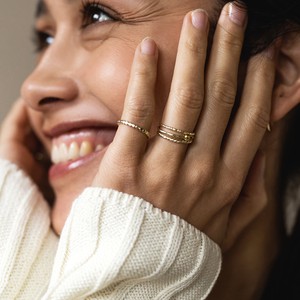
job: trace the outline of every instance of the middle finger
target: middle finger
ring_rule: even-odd
[[[169,98],[165,108],[162,120],[162,124],[178,129],[182,131],[190,132],[194,131],[202,106],[204,93],[204,74],[207,46],[207,40],[209,25],[207,13],[204,10],[198,9],[186,15],[183,24],[178,50],[173,78]],[[157,148],[159,152],[171,150],[170,153],[182,155],[186,150],[185,146],[180,144],[174,152],[174,143],[160,138]]]

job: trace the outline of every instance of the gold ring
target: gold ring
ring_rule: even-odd
[[[195,133],[191,132],[184,131],[164,124],[161,124],[159,127],[158,131],[158,135],[163,138],[167,140],[175,143],[184,144],[190,144],[194,141],[195,135]]]
[[[145,135],[148,139],[150,138],[150,134],[149,131],[144,128],[137,125],[128,121],[124,120],[118,120],[117,123],[119,125],[123,125],[128,126],[137,130]]]

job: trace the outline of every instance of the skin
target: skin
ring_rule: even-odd
[[[104,120],[111,125],[115,125],[121,114],[129,78],[131,65],[136,47],[145,36],[152,36],[160,47],[160,62],[157,91],[156,124],[158,124],[162,111],[162,105],[167,97],[171,79],[170,75],[172,71],[176,55],[176,50],[183,17],[188,11],[197,6],[197,0],[181,5],[179,1],[173,1],[171,7],[168,1],[143,2],[136,6],[136,1],[116,1],[112,7],[123,15],[128,24],[122,24],[115,22],[91,26],[81,31],[82,19],[80,13],[81,1],[74,1],[70,4],[64,1],[47,1],[48,12],[37,19],[36,28],[54,36],[57,41],[53,46],[40,54],[37,67],[24,84],[22,90],[22,97],[26,102],[30,119],[35,132],[50,154],[51,141],[44,136],[40,128],[50,128],[62,122],[66,113],[73,120],[83,119]],[[56,199],[53,215],[53,223],[56,230],[60,231],[74,198],[86,187],[90,185],[97,172],[102,156],[96,158],[95,163],[84,166],[51,183],[55,191]],[[42,106],[38,105],[39,100],[50,96],[64,99],[55,104],[55,114],[51,104]],[[210,8],[207,2],[203,1],[203,8]],[[113,88],[110,87],[112,82],[117,83]],[[67,49],[68,59],[64,58]],[[78,110],[83,114],[78,116]],[[166,28],[163,32],[159,28]]]
[[[35,148],[23,149],[28,137],[23,129],[27,126],[32,128],[49,155],[52,141],[44,132],[68,119],[73,121],[92,120],[103,122],[116,130],[115,123],[120,119],[128,120],[149,130],[153,137],[149,141],[138,131],[126,126],[120,126],[112,143],[92,159],[62,176],[49,178],[55,193],[55,204],[52,211],[53,228],[60,234],[74,199],[86,187],[91,185],[115,189],[142,197],[157,207],[178,215],[205,233],[224,248],[230,248],[242,231],[262,210],[266,203],[266,197],[263,178],[265,161],[263,154],[256,154],[267,127],[271,110],[271,97],[274,78],[274,53],[272,49],[253,58],[250,62],[238,111],[229,125],[229,119],[235,98],[239,60],[246,23],[238,24],[229,17],[231,6],[227,5],[219,21],[209,61],[205,69],[209,24],[207,18],[202,19],[203,27],[197,28],[192,24],[192,10],[201,7],[210,14],[214,8],[211,1],[130,1],[109,1],[110,6],[120,12],[128,22],[108,22],[83,28],[80,13],[81,1],[46,0],[47,10],[37,19],[36,28],[55,38],[53,43],[39,53],[37,67],[22,86],[22,97],[4,123],[3,128],[11,128],[11,124],[16,124],[11,130],[2,130],[1,143],[0,156],[15,162],[39,183],[33,165],[41,172],[43,171],[30,156]],[[174,127],[197,133],[194,143],[190,146],[174,144],[154,135],[160,122]],[[24,150],[31,160],[26,160],[16,148]],[[152,38],[141,43],[147,35]],[[143,47],[148,47],[147,54],[142,51]],[[179,51],[176,51],[180,36]],[[176,58],[175,72],[172,78]]]
[[[281,140],[286,129],[284,124],[276,124],[273,128],[271,134],[268,134],[264,141],[263,150],[266,154],[265,181],[264,191],[261,191],[259,196],[255,200],[260,199],[260,204],[265,198],[265,204],[262,210],[239,236],[235,241],[233,246],[224,254],[222,271],[217,283],[212,293],[208,299],[211,300],[226,299],[224,300],[237,299],[254,300],[261,299],[265,286],[274,263],[280,252],[283,239],[282,209],[278,197],[279,193],[278,176],[280,157],[282,147]],[[242,214],[247,217],[248,212],[252,210],[254,204],[250,195],[250,200],[246,208]],[[235,206],[240,205],[236,202]]]
[[[121,116],[129,79],[131,64],[136,47],[145,36],[151,36],[159,49],[158,71],[156,74],[156,62],[148,62],[152,77],[151,90],[144,99],[155,98],[155,114],[153,101],[144,101],[147,103],[134,103],[142,86],[128,87],[127,104],[135,107],[137,115],[144,112],[137,109],[142,105],[148,108],[147,113],[148,119],[138,116],[134,119],[132,113],[123,112],[123,118],[152,129],[152,134],[160,121],[163,111],[164,99],[168,98],[169,89],[176,56],[176,49],[184,15],[189,11],[200,6],[209,12],[214,8],[210,1],[188,1],[183,4],[179,1],[166,2],[168,1],[144,2],[127,1],[126,3],[119,1],[110,4],[127,22],[106,22],[90,25],[82,30],[81,1],[68,2],[55,0],[45,2],[47,7],[36,21],[36,28],[55,38],[54,43],[40,53],[37,67],[25,82],[22,88],[22,97],[25,101],[30,121],[34,131],[45,147],[47,152],[51,152],[51,140],[43,133],[64,121],[66,115],[72,120],[101,120],[113,127]],[[58,178],[50,178],[50,182],[55,192],[55,203],[52,214],[53,225],[56,231],[60,232],[74,199],[83,189],[94,181],[96,185],[113,188],[138,195],[152,202],[158,200],[157,206],[177,214],[199,227],[205,224],[198,224],[198,216],[190,214],[189,210],[173,204],[166,204],[166,199],[170,197],[169,191],[154,199],[152,190],[157,187],[149,185],[149,190],[145,191],[145,182],[139,182],[137,188],[134,176],[128,176],[131,172],[123,162],[112,161],[108,153],[106,164],[101,163],[102,171],[98,168],[106,151],[102,151],[91,163],[87,163]],[[202,92],[197,90],[191,92],[180,87],[195,76],[201,80],[201,74],[197,70],[184,72],[184,67],[179,64],[176,71],[183,80],[175,79],[179,83],[173,84],[171,92],[173,98],[192,98],[184,94],[195,96],[195,109],[186,109],[178,117],[180,123],[191,113],[192,124],[176,124],[171,121],[184,104],[169,105],[165,112],[165,123],[190,131],[194,130],[203,100],[198,97]],[[207,112],[207,124],[211,123],[210,131],[204,125],[202,138],[215,132],[220,139],[224,132],[230,111],[217,111],[213,117]],[[200,39],[191,51],[191,62],[195,57],[195,52],[202,51],[201,60],[198,65],[203,71],[208,27],[203,31],[194,32],[187,26],[185,34],[192,34],[192,39]],[[233,30],[232,39],[235,44],[235,57],[239,57],[244,26],[237,26],[224,19],[222,31],[229,28]],[[239,175],[239,181],[244,182],[250,163],[254,156],[258,143],[256,143],[244,162],[244,168]],[[228,103],[229,109],[233,104],[235,79],[226,68],[219,77],[225,78],[229,76],[233,86],[226,92],[232,101]],[[213,82],[214,72],[224,68],[223,60],[229,65],[234,61],[228,54],[211,71],[208,82]],[[161,153],[173,151],[173,145],[160,140],[155,152]],[[116,172],[127,174],[128,182],[117,180]],[[237,191],[229,191],[228,198],[233,199],[242,186],[239,182]],[[206,151],[213,151],[218,143],[217,139]],[[105,174],[114,164],[118,165],[111,174]],[[256,140],[260,143],[266,124]],[[222,121],[216,126],[214,119],[220,117]],[[110,152],[114,157],[115,151],[120,145],[112,148]],[[126,132],[130,129],[122,126],[119,131]],[[169,166],[168,172],[175,171],[174,166]],[[212,59],[220,55],[216,49]],[[111,183],[109,179],[103,182],[103,178],[114,178]],[[268,115],[264,113],[263,117],[267,123]],[[208,97],[215,97],[213,90]],[[182,58],[186,49],[182,49],[181,54]],[[45,103],[41,99],[51,99]],[[125,158],[133,155],[125,153]],[[158,83],[154,89],[155,78]],[[157,175],[153,173],[151,181]],[[192,41],[184,42],[187,46]],[[135,144],[138,139],[130,141]],[[231,173],[232,169],[223,172]],[[140,61],[137,65],[148,61]],[[137,80],[133,79],[133,86]],[[215,166],[213,172],[218,171]],[[210,159],[215,161],[216,156]],[[195,199],[200,196],[195,194]],[[207,110],[212,109],[208,105]],[[145,168],[142,172],[148,172]]]

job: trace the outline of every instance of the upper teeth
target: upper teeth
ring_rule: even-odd
[[[77,158],[83,157],[90,154],[95,151],[99,151],[103,149],[103,145],[98,145],[95,147],[92,143],[88,141],[84,141],[79,145],[77,142],[73,141],[68,147],[65,143],[61,143],[60,145],[53,145],[52,150],[51,157],[52,163],[56,164],[69,161],[79,159]]]

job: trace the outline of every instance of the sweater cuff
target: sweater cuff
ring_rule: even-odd
[[[15,165],[8,161],[0,160],[0,251],[1,255],[0,260],[0,299],[37,299],[40,294],[45,291],[49,281],[52,265],[57,245],[57,238],[50,231],[50,226],[49,209],[37,187],[27,175]],[[46,257],[48,264],[42,265],[41,257]],[[29,288],[32,284],[36,288]]]
[[[210,292],[218,276],[221,266],[221,252],[219,246],[197,229],[178,217],[154,207],[149,203],[137,197],[112,190],[99,188],[87,188],[75,202],[62,234],[48,293],[44,299],[73,299],[82,298],[93,295],[99,299],[128,299],[205,299]]]

